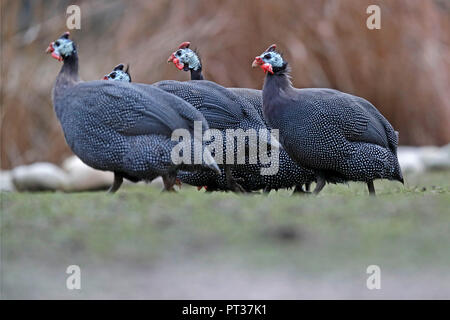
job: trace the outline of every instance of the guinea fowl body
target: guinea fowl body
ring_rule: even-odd
[[[205,118],[191,106],[180,99],[155,88],[143,91],[128,83],[104,81],[97,81],[81,82],[78,77],[78,58],[75,49],[71,55],[64,57],[64,64],[56,80],[53,90],[53,105],[63,130],[66,141],[74,153],[86,164],[96,169],[115,172],[116,177],[125,178],[135,182],[141,180],[152,180],[159,176],[164,176],[165,182],[171,180],[178,170],[218,170],[217,165],[213,162],[192,165],[187,163],[173,164],[171,157],[171,151],[177,142],[170,140],[173,130],[181,128],[192,131],[192,120],[202,121],[206,125]],[[183,117],[174,109],[169,106],[181,104],[192,110],[194,117],[190,118]],[[60,42],[69,41],[68,36],[60,38]],[[121,181],[117,186],[115,180],[115,187],[119,188]]]
[[[195,81],[181,82],[168,80],[155,83],[154,85],[168,92],[176,95],[182,98],[194,106],[204,115],[209,124],[210,128],[222,130],[231,129],[241,129],[245,131],[249,129],[260,130],[267,130],[268,128],[253,106],[246,99],[230,90],[210,81]],[[314,173],[310,170],[302,168],[296,164],[290,159],[285,150],[280,148],[277,171],[272,174],[261,175],[261,167],[269,167],[260,163],[257,159],[255,164],[250,164],[248,158],[245,164],[241,165],[236,165],[233,169],[234,177],[238,180],[240,185],[247,191],[254,191],[263,189],[269,191],[273,189],[288,188],[314,181]],[[197,173],[192,173],[181,177],[183,182],[196,185],[207,175]],[[223,149],[224,155],[227,149]]]
[[[170,138],[171,131],[176,129],[179,125],[163,125],[159,120],[145,115],[149,105],[153,104],[155,109],[163,105],[156,105],[148,98],[146,93],[135,90],[125,83],[112,83],[104,81],[92,81],[84,83],[80,83],[68,89],[66,93],[55,95],[54,103],[56,112],[64,132],[67,143],[75,153],[88,165],[99,170],[106,170],[125,173],[129,176],[139,179],[151,180],[173,167],[170,156],[170,152],[175,144]],[[126,97],[121,96],[124,91],[129,91]],[[170,112],[171,116],[176,116],[176,112]],[[165,121],[170,124],[169,116]],[[60,90],[55,89],[55,93]]]
[[[243,98],[251,104],[257,112],[266,125],[267,125],[265,118],[264,118],[262,106],[263,105],[262,92],[261,90],[246,88],[227,88],[231,91],[237,95]]]
[[[263,89],[263,112],[268,124],[274,128],[278,128],[280,132],[280,142],[292,158],[298,163],[315,171],[318,179],[330,182],[359,181],[368,183],[370,192],[374,194],[373,179],[388,179],[403,182],[402,174],[396,154],[398,142],[398,136],[389,123],[372,104],[362,98],[331,89],[299,89],[293,88],[289,79],[286,64],[282,67],[273,68],[273,73],[269,71],[266,76]],[[254,64],[267,66],[270,57],[274,57],[271,49],[255,59]],[[319,192],[324,183],[319,183]]]
[[[241,172],[241,181],[248,181],[247,184],[253,186],[249,189],[256,190],[259,188],[269,191],[273,189],[288,188],[295,187],[297,191],[302,191],[302,184],[306,184],[309,191],[310,182],[315,180],[314,175],[311,171],[301,167],[294,162],[282,148],[279,152],[279,169],[276,174],[255,178],[251,173]],[[186,71],[190,70],[191,80],[203,80],[202,67],[202,62],[196,51],[189,49],[190,42],[183,42],[179,47],[177,51],[173,52],[167,62],[173,62],[178,69]],[[228,88],[228,90],[239,97],[243,101],[245,101],[245,105],[250,105],[255,110],[267,129],[270,129],[263,115],[262,104],[262,91],[248,88]],[[189,176],[191,174],[187,174],[184,180]],[[196,172],[191,175],[198,175]]]
[[[226,142],[226,129],[241,129],[245,131],[249,129],[259,130],[264,128],[264,125],[257,114],[254,109],[240,98],[225,88],[211,81],[201,80],[183,82],[169,80],[157,82],[153,85],[169,93],[176,95],[191,104],[203,114],[211,129],[217,129],[221,131],[223,141]],[[222,168],[230,167],[232,176],[246,192],[258,190],[264,188],[263,183],[255,184],[245,177],[249,174],[257,176],[260,176],[261,165],[259,163],[251,164],[251,160],[247,157],[244,164],[239,164],[231,163],[226,164],[226,159],[227,147],[225,142],[222,149],[224,166]],[[230,190],[227,175],[223,169],[221,177],[213,177],[206,173],[187,173],[180,172],[179,177],[182,182],[197,186],[207,186],[207,190],[211,191],[216,190]],[[235,144],[233,153],[236,154],[238,150],[248,150],[248,145]]]

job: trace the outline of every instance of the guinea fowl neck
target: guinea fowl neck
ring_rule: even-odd
[[[290,104],[283,103],[283,99],[288,95],[292,94],[293,88],[290,81],[289,76],[286,72],[275,72],[274,74],[268,73],[265,79],[263,89],[263,111],[264,117],[269,125],[274,128],[279,129],[279,119],[281,112],[286,108],[284,107]]]
[[[78,70],[78,57],[75,51],[75,53],[64,59],[63,65],[57,77],[55,87],[55,94],[57,94],[72,86],[79,81]]]
[[[269,101],[276,97],[280,96],[280,94],[289,94],[293,89],[290,79],[289,74],[286,70],[281,72],[276,72],[273,74],[267,73],[264,83],[263,90],[263,97]]]
[[[190,70],[191,74],[191,80],[204,80],[204,78],[202,74],[202,69],[200,68],[197,70],[190,69],[192,70]]]

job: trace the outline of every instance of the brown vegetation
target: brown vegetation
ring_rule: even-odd
[[[189,75],[164,62],[181,41],[191,41],[194,47],[198,47],[203,60],[206,77],[223,85],[261,88],[264,74],[259,70],[252,70],[250,66],[252,59],[274,41],[284,53],[292,68],[293,83],[297,87],[330,87],[362,96],[376,105],[400,133],[400,143],[405,144],[444,144],[450,142],[450,2],[443,0],[377,0],[295,0],[272,1],[267,0],[197,1],[114,1],[76,1],[81,6],[82,20],[81,31],[72,31],[72,38],[79,44],[81,75],[84,80],[99,79],[119,62],[130,63],[133,81],[152,82],[164,79],[187,80]],[[5,169],[19,164],[45,160],[59,162],[70,153],[52,108],[50,97],[51,88],[61,65],[44,54],[45,47],[65,30],[65,10],[71,1],[2,1],[1,59],[2,89],[2,121],[1,166]],[[381,8],[381,30],[367,30],[366,25],[366,9],[369,4],[378,4]]]

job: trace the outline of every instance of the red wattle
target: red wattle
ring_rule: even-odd
[[[59,61],[62,61],[63,60],[62,57],[53,51],[51,55],[52,55],[53,58]]]
[[[184,64],[179,62],[179,60],[180,59],[177,58],[173,59],[173,62],[178,69],[181,70],[184,68]]]
[[[270,72],[272,74],[273,74],[272,65],[268,63],[264,63],[266,64],[261,65],[261,67],[264,71],[265,73]]]

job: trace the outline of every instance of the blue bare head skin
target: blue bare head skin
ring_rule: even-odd
[[[180,49],[175,52],[175,57],[179,59],[180,63],[184,64],[185,68],[196,71],[200,69],[201,65],[200,59],[199,58],[195,51],[192,50],[188,48],[184,48],[186,49]]]
[[[69,39],[69,32],[65,32],[60,38],[51,43],[47,49],[47,53],[51,53],[53,58],[54,58],[61,61],[69,57],[76,52],[76,47],[72,40]]]
[[[198,71],[202,69],[201,61],[197,53],[193,50],[189,48],[191,42],[184,42],[179,46],[178,50],[172,53],[167,62],[173,62],[176,67],[180,70],[189,71],[189,70]]]
[[[270,51],[272,52],[265,52],[259,56],[264,62],[264,63],[268,63],[272,65],[272,67],[279,67],[279,68],[283,67],[284,61],[280,53],[279,53],[275,51]]]
[[[275,50],[277,45],[273,44],[260,55],[255,57],[252,66],[255,67],[260,66],[266,73],[268,72],[272,74],[278,72],[286,70],[287,64],[284,60],[281,53]]]
[[[121,81],[124,82],[131,82],[131,77],[129,73],[129,67],[128,67],[124,70],[124,64],[120,64],[114,68],[113,71],[108,74],[104,76],[103,80]]]

